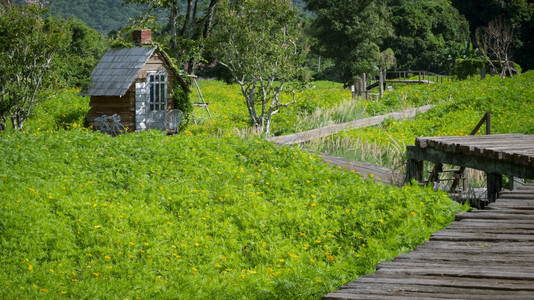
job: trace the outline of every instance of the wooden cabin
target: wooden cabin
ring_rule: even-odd
[[[150,129],[156,129],[169,132],[176,129],[169,120],[169,115],[174,112],[172,93],[176,75],[164,53],[151,44],[150,30],[134,31],[134,43],[137,42],[138,46],[129,48],[109,48],[91,74],[91,84],[85,94],[90,96],[90,108],[87,119],[90,126],[95,126],[94,120],[98,117],[116,114],[120,116],[122,125],[126,127],[128,131],[140,131]]]

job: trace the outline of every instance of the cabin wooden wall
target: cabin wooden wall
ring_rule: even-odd
[[[121,124],[128,128],[128,131],[135,131],[135,96],[134,89],[130,88],[123,97],[115,96],[91,96],[90,102],[89,104],[91,108],[88,113],[87,120],[90,126],[94,126],[94,119],[103,115],[112,116],[110,115],[116,114],[121,116]]]

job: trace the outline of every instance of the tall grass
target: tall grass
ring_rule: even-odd
[[[311,113],[304,111],[298,115],[298,122],[296,125],[297,132],[323,127],[335,124],[340,124],[367,117],[367,115],[365,107],[359,106],[355,100],[350,100],[337,104],[330,108],[318,107]]]
[[[391,137],[392,142],[387,144],[372,143],[358,137],[344,136],[329,136],[319,140],[313,141],[303,146],[311,150],[345,158],[356,161],[365,162],[395,170],[404,171],[405,160],[404,156],[405,146],[403,143],[400,144]]]

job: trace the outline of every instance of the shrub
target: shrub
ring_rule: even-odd
[[[456,75],[460,80],[464,80],[471,76],[478,74],[480,69],[485,67],[485,64],[483,60],[479,59],[474,59],[471,58],[467,59],[457,59],[455,63],[454,70],[454,75]]]

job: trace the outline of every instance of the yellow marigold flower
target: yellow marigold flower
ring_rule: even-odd
[[[29,263],[28,268],[29,270],[33,270],[33,266],[30,264]]]
[[[309,206],[313,207],[316,207],[316,203],[313,203]]]

